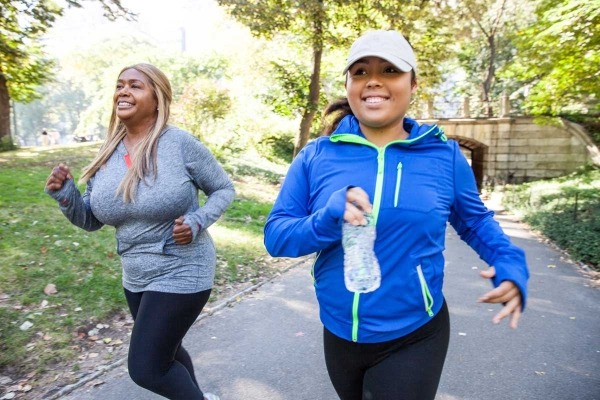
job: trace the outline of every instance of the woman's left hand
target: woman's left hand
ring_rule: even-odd
[[[173,230],[173,238],[177,244],[188,244],[192,242],[193,236],[192,228],[188,225],[183,223],[185,217],[181,216],[175,220],[175,224]]]
[[[492,320],[494,324],[497,324],[506,317],[510,317],[509,326],[516,330],[521,313],[522,301],[520,291],[514,283],[510,281],[503,281],[498,287],[486,293],[478,299],[478,302],[483,303],[502,303],[504,306],[499,313],[494,316]],[[494,267],[490,267],[488,270],[479,272],[482,278],[490,279],[494,277],[496,272]]]

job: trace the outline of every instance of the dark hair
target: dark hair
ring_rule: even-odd
[[[354,115],[351,109],[347,98],[344,97],[336,100],[331,103],[324,109],[322,118],[324,127],[322,132],[322,136],[330,136],[335,130],[342,119],[348,115]],[[414,70],[411,70],[411,83],[413,86],[417,84],[416,78],[416,74]]]
[[[347,98],[344,97],[336,100],[328,105],[323,112],[323,120],[324,128],[322,132],[322,136],[330,136],[337,127],[339,123],[345,116],[350,115],[354,115],[351,109]]]

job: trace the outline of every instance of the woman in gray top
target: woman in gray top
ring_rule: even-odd
[[[46,183],[46,192],[59,202],[60,209],[73,224],[89,231],[100,229],[104,224],[116,227],[117,250],[122,261],[125,296],[135,321],[131,338],[128,361],[130,375],[137,384],[170,399],[201,400],[218,400],[216,395],[202,392],[196,380],[190,356],[181,344],[183,338],[207,302],[213,285],[216,261],[214,244],[207,230],[224,212],[235,196],[233,184],[226,173],[208,149],[196,138],[177,128],[167,125],[172,94],[168,78],[153,65],[137,64],[123,69],[119,75],[113,100],[113,110],[106,140],[91,164],[84,169],[81,181],[88,185],[82,196],[74,182],[68,166],[61,164],[54,168]],[[198,189],[206,194],[207,200],[201,207],[198,201]]]

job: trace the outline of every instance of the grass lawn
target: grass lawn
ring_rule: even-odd
[[[0,154],[0,376],[43,373],[57,364],[76,360],[78,333],[87,332],[99,323],[112,315],[127,312],[122,290],[120,261],[115,250],[114,228],[107,226],[95,232],[88,233],[70,224],[59,210],[56,202],[43,191],[46,178],[58,162],[69,164],[76,180],[80,175],[81,168],[88,163],[99,148],[99,144],[81,144],[72,146],[24,149]],[[223,162],[225,167],[234,179],[237,192],[236,198],[224,217],[209,229],[216,243],[218,258],[215,285],[211,301],[218,299],[233,287],[273,275],[281,269],[278,263],[271,262],[263,247],[262,228],[277,192],[277,185],[284,172],[283,167],[253,159]]]

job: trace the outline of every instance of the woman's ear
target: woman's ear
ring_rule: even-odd
[[[411,94],[415,94],[417,92],[418,86],[417,82],[415,81],[416,82],[412,83],[411,88]]]

